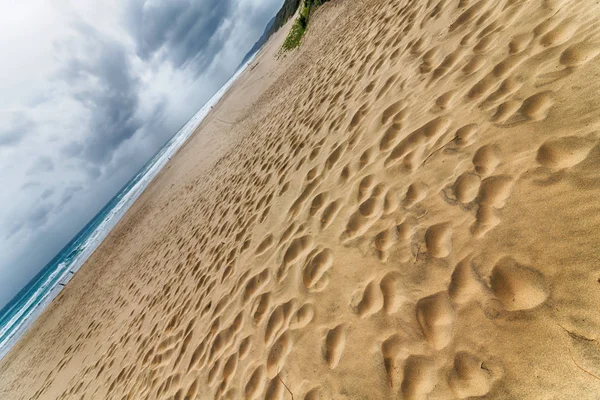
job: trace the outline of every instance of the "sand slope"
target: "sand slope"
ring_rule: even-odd
[[[600,123],[600,6],[593,1],[347,1],[337,0],[319,9],[302,49],[273,67],[281,76],[266,74],[246,111],[225,129],[218,120],[240,109],[234,102],[262,76],[251,70],[162,175],[29,334],[0,365],[0,398],[68,399],[292,399],[435,399],[482,397],[494,399],[598,399],[600,388]],[[264,70],[274,51],[260,58]]]

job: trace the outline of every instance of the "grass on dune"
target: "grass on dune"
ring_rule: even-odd
[[[317,7],[328,0],[304,0],[304,2],[300,14],[294,23],[282,46],[283,51],[288,51],[294,49],[300,45],[303,37],[307,29],[311,13]]]
[[[305,20],[301,16],[296,19],[291,29],[282,46],[283,50],[291,50],[299,46],[301,42],[303,36],[306,31],[307,25]]]

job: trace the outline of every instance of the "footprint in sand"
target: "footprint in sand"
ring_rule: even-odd
[[[454,194],[457,200],[461,203],[466,204],[472,202],[477,197],[481,183],[481,178],[477,175],[469,172],[465,172],[458,177],[454,184],[453,189]]]
[[[384,162],[384,167],[390,167],[395,164],[398,160],[403,159],[404,165],[408,168],[412,170],[421,165],[421,157],[425,147],[435,142],[446,133],[452,122],[450,118],[446,116],[440,116],[430,121],[409,134],[395,146]]]
[[[382,112],[380,121],[382,125],[386,124],[393,116],[395,120],[398,114],[401,110],[405,110],[407,106],[407,102],[404,100],[399,100],[389,106]],[[402,119],[406,119],[406,115],[402,115]]]
[[[204,357],[206,349],[206,342],[202,341],[196,348],[192,354],[187,370],[188,372],[194,369],[200,369],[204,366],[205,360],[204,362]]]
[[[330,226],[333,221],[338,214],[342,207],[343,203],[341,199],[336,199],[338,200],[333,201],[326,206],[323,211],[321,215],[320,221],[320,225],[321,229],[325,229]]]
[[[481,207],[492,207],[498,209],[500,209],[504,207],[511,193],[513,184],[513,177],[506,175],[499,175],[486,178],[482,182],[478,194],[478,201]]]
[[[320,212],[327,203],[329,194],[327,193],[329,192],[324,192],[315,196],[312,201],[309,210],[309,214],[311,217],[316,215],[316,214]]]
[[[405,208],[409,208],[416,204],[422,200],[427,196],[428,190],[428,186],[422,182],[414,182],[408,186],[403,204]]]
[[[384,298],[378,283],[374,279],[365,286],[364,290],[360,290],[353,295],[352,308],[362,319],[377,312],[382,309],[384,302]]]
[[[290,267],[294,264],[299,261],[309,253],[313,246],[314,241],[313,237],[309,235],[306,235],[299,238],[294,239],[287,248],[285,252],[283,257],[283,261],[278,271],[278,277],[279,283],[285,278]]]
[[[387,128],[382,137],[380,141],[379,146],[380,151],[385,152],[389,150],[396,145],[400,137],[402,128],[402,124],[398,122],[393,124]]]
[[[221,359],[217,359],[212,365],[208,373],[208,376],[207,381],[210,386],[212,386],[216,383],[218,375],[218,373],[220,369],[222,364],[222,360]]]
[[[247,337],[243,339],[240,343],[240,345],[238,350],[239,360],[244,360],[250,353],[250,349],[251,351],[253,337],[251,336],[247,336]]]
[[[372,192],[370,197],[359,205],[358,212],[364,217],[370,218],[382,213],[384,205],[385,200],[384,196],[387,191],[384,184],[379,184],[373,188]]]
[[[469,256],[458,263],[455,268],[451,276],[451,280],[448,289],[448,291],[451,301],[457,304],[464,304],[468,302],[484,289],[483,283],[473,268],[472,263],[472,257]]]
[[[406,359],[404,369],[404,375],[401,387],[401,392],[405,399],[426,399],[428,394],[433,390],[436,384],[436,369],[434,361],[430,358],[424,356],[412,355]]]
[[[268,385],[266,390],[264,400],[282,400],[285,393],[285,388],[279,377],[275,376]]]
[[[272,247],[274,243],[274,239],[272,234],[268,234],[268,235],[263,238],[263,239],[257,247],[255,253],[257,256],[261,255],[267,251],[268,249]]]
[[[313,304],[307,303],[298,309],[290,321],[289,325],[289,329],[292,330],[301,329],[305,327],[312,322],[315,316],[315,308]]]
[[[400,202],[396,189],[390,188],[386,193],[384,199],[383,211],[383,215],[387,216],[395,212],[399,208]]]
[[[256,299],[255,303],[251,309],[251,313],[253,316],[253,320],[255,325],[259,325],[264,319],[267,313],[271,306],[273,297],[270,292],[266,292]]]
[[[274,378],[279,372],[282,368],[286,358],[293,346],[292,337],[290,333],[286,331],[277,339],[271,348],[268,355],[267,360],[267,376],[270,378]]]
[[[371,174],[364,177],[360,182],[358,188],[358,194],[357,199],[360,204],[370,196],[372,191],[376,184],[375,176]]]
[[[557,26],[548,32],[540,38],[540,44],[544,47],[553,47],[558,46],[566,42],[571,39],[575,32],[580,28],[580,24],[574,19],[570,19],[562,22]]]
[[[500,162],[497,151],[493,145],[487,145],[478,149],[473,158],[473,163],[475,167],[475,171],[482,176],[487,176],[493,173],[496,168]]]
[[[433,257],[440,258],[448,256],[452,250],[452,227],[450,223],[447,222],[434,225],[428,228],[425,234],[425,243],[428,251]]]
[[[226,384],[228,384],[231,378],[235,373],[238,365],[238,360],[239,356],[237,353],[233,353],[228,359],[225,363],[223,367],[222,376],[222,381]]]
[[[439,292],[435,294],[421,299],[417,302],[416,309],[417,320],[426,339],[434,349],[439,350],[445,347],[452,341],[454,333],[454,327],[456,319],[456,312],[447,292]]]
[[[526,310],[534,308],[545,302],[548,297],[548,289],[544,277],[539,271],[519,263],[511,257],[507,256],[498,261],[494,267],[491,274],[491,288],[494,294],[500,301],[506,310],[511,311]]]
[[[487,62],[487,58],[483,56],[477,55],[473,55],[465,65],[462,69],[462,73],[468,76],[474,74],[479,71],[484,67]]]
[[[499,218],[496,214],[495,209],[491,206],[480,206],[477,211],[476,215],[476,219],[471,227],[471,231],[476,238],[481,238],[488,232],[495,227],[501,222]]]
[[[270,281],[270,273],[269,269],[264,269],[262,272],[256,275],[249,280],[244,289],[242,298],[242,302],[245,304],[253,298],[255,294],[265,287]]]
[[[270,345],[275,337],[281,332],[285,329],[285,317],[283,308],[281,306],[277,306],[272,312],[267,323],[265,331],[264,342],[266,345]]]
[[[539,148],[536,159],[542,166],[553,169],[561,169],[573,167],[586,159],[591,149],[598,142],[592,138],[580,137],[572,136],[549,139]]]
[[[346,343],[346,329],[345,325],[341,324],[328,331],[326,337],[323,351],[324,357],[330,369],[334,369],[339,363],[344,351]]]
[[[399,357],[403,349],[402,346],[402,340],[398,334],[394,334],[385,340],[384,340],[381,346],[381,350],[383,359],[384,366],[390,386],[393,387],[399,383],[402,372],[400,369],[401,361]]]
[[[497,106],[495,114],[491,117],[491,121],[500,124],[506,123],[511,117],[515,116],[521,107],[523,103],[521,101],[513,99],[509,99]]]
[[[359,170],[361,170],[370,164],[374,161],[376,157],[378,152],[377,151],[374,147],[370,147],[363,152],[359,159]]]
[[[304,398],[304,400],[320,400],[321,398],[320,391],[321,393],[320,388],[316,387],[318,388],[313,388],[307,392]]]
[[[400,293],[402,278],[400,274],[396,272],[389,272],[380,280],[380,287],[383,297],[383,308],[386,313],[389,314],[395,313],[400,307],[405,299],[401,292]]]
[[[551,91],[545,91],[531,96],[524,100],[519,112],[524,116],[530,120],[535,121],[539,121],[546,118],[550,110],[554,103],[552,93]]]
[[[533,38],[533,33],[528,32],[521,34],[515,35],[508,45],[510,54],[520,53],[528,47],[531,42]]]
[[[454,140],[457,146],[464,147],[468,146],[476,140],[478,131],[478,124],[469,124],[459,128],[456,132]]]
[[[490,390],[493,382],[493,375],[489,368],[476,356],[467,352],[461,352],[455,355],[453,367],[448,378],[448,384],[455,395],[460,399],[483,396],[487,394]]]
[[[600,43],[580,42],[569,46],[562,53],[559,60],[560,64],[570,68],[582,66],[600,54]]]
[[[266,383],[266,371],[264,366],[260,365],[253,371],[245,386],[244,391],[245,396],[246,400],[253,400],[258,398],[262,393],[265,387]]]
[[[386,191],[385,186],[380,184],[373,188],[369,197],[359,205],[358,210],[351,215],[346,226],[346,228],[341,237],[342,242],[354,239],[363,235],[378,219],[383,213],[384,202],[385,202],[384,198]]]
[[[291,319],[293,315],[293,311],[295,307],[295,299],[292,299],[287,302],[280,305],[274,309],[267,323],[265,331],[265,343],[267,346],[271,344],[275,338],[285,331],[288,327]]]
[[[184,398],[186,398],[190,399],[195,398],[199,391],[199,386],[200,384],[198,378],[191,383],[186,392]]]
[[[303,280],[304,286],[308,289],[312,289],[316,286],[323,286],[317,284],[327,278],[326,275],[332,267],[334,260],[334,255],[332,249],[325,248],[314,255],[308,262],[303,271]]]
[[[375,236],[374,241],[374,246],[377,252],[378,258],[383,262],[385,262],[389,256],[389,251],[398,241],[399,237],[398,230],[396,226],[394,226],[379,233]]]

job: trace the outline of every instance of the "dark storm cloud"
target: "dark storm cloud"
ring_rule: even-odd
[[[132,67],[130,60],[131,55],[124,43],[115,41],[88,24],[80,23],[74,27],[81,45],[74,52],[68,43],[61,46],[67,49],[61,76],[72,89],[71,96],[90,112],[88,135],[83,141],[74,141],[62,147],[61,151],[64,155],[81,159],[86,162],[92,179],[99,177],[99,169],[109,164],[118,148],[140,130],[143,137],[165,136],[165,142],[173,132],[167,132],[162,122],[168,102],[158,102],[151,113],[147,113],[141,118],[138,114],[143,86]],[[125,14],[128,29],[133,39],[138,57],[149,62],[156,53],[176,68],[188,67],[195,76],[205,71],[215,57],[232,38],[231,22],[236,10],[234,0],[220,0],[194,1],[185,0],[167,1],[134,0],[127,6]],[[256,15],[244,15],[253,21],[261,17]]]
[[[84,48],[82,52],[68,55],[61,76],[73,88],[72,97],[90,111],[89,134],[84,144],[73,142],[62,150],[72,155],[77,155],[93,163],[104,163],[110,160],[116,148],[134,135],[141,125],[141,121],[135,115],[139,105],[140,80],[133,75],[124,45],[110,39],[89,25],[79,24],[75,28],[81,38],[85,38]]]
[[[209,0],[198,2],[191,2],[186,0],[166,1],[154,1],[138,0],[131,3],[127,11],[127,20],[128,26],[136,42],[138,55],[144,59],[148,59],[161,50],[175,68],[186,67],[191,63],[195,64],[194,68],[199,74],[209,64],[216,53],[223,47],[229,36],[219,32],[219,28],[224,24],[234,11],[233,0]]]

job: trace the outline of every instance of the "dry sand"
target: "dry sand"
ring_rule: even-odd
[[[424,1],[336,0],[318,10],[302,49],[277,62],[273,58],[285,34],[280,33],[246,73],[36,324],[0,365],[0,399],[292,399],[441,399],[483,397],[495,399],[600,399],[600,157],[600,7],[595,1],[537,0]]]

